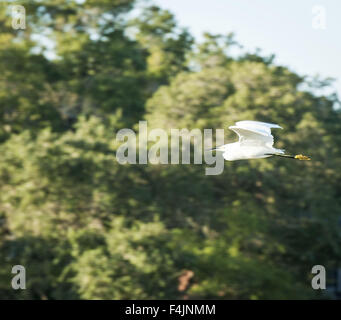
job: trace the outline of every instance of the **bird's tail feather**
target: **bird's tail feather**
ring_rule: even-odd
[[[205,151],[212,151],[217,150],[224,145],[219,145],[221,146],[217,146],[213,148],[209,149],[205,149]]]

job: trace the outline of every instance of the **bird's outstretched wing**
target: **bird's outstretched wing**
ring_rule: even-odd
[[[235,126],[230,126],[229,128],[238,134],[241,145],[250,145],[248,146],[265,145],[270,147],[274,144],[274,139],[271,133],[271,128],[282,128],[278,125],[269,123],[254,121],[240,121],[236,122]]]
[[[235,123],[236,126],[250,129],[254,128],[255,129],[265,131],[270,134],[271,134],[271,128],[278,128],[282,129],[282,127],[277,124],[263,122],[246,120],[244,121],[239,121]]]

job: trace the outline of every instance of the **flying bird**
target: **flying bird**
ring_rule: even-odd
[[[287,155],[283,149],[277,149],[273,147],[274,142],[274,138],[271,133],[271,128],[283,128],[276,124],[254,121],[240,121],[229,127],[232,130],[239,136],[239,141],[237,142],[226,144],[210,150],[222,151],[224,159],[230,161],[246,159],[269,158],[267,157],[276,156],[301,160],[310,160],[310,158],[301,154],[295,155]]]

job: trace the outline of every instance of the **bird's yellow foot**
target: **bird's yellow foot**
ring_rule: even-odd
[[[295,155],[295,159],[302,160],[310,160],[312,159],[308,157],[301,154],[297,155]]]

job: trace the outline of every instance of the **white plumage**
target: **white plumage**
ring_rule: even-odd
[[[282,128],[278,125],[269,123],[254,121],[238,121],[234,126],[230,126],[229,129],[233,130],[239,137],[239,141],[234,143],[226,144],[215,149],[218,151],[223,151],[223,155],[224,159],[231,161],[245,159],[266,158],[276,154],[279,155],[284,154],[284,150],[273,148],[274,139],[271,133],[271,128]]]

